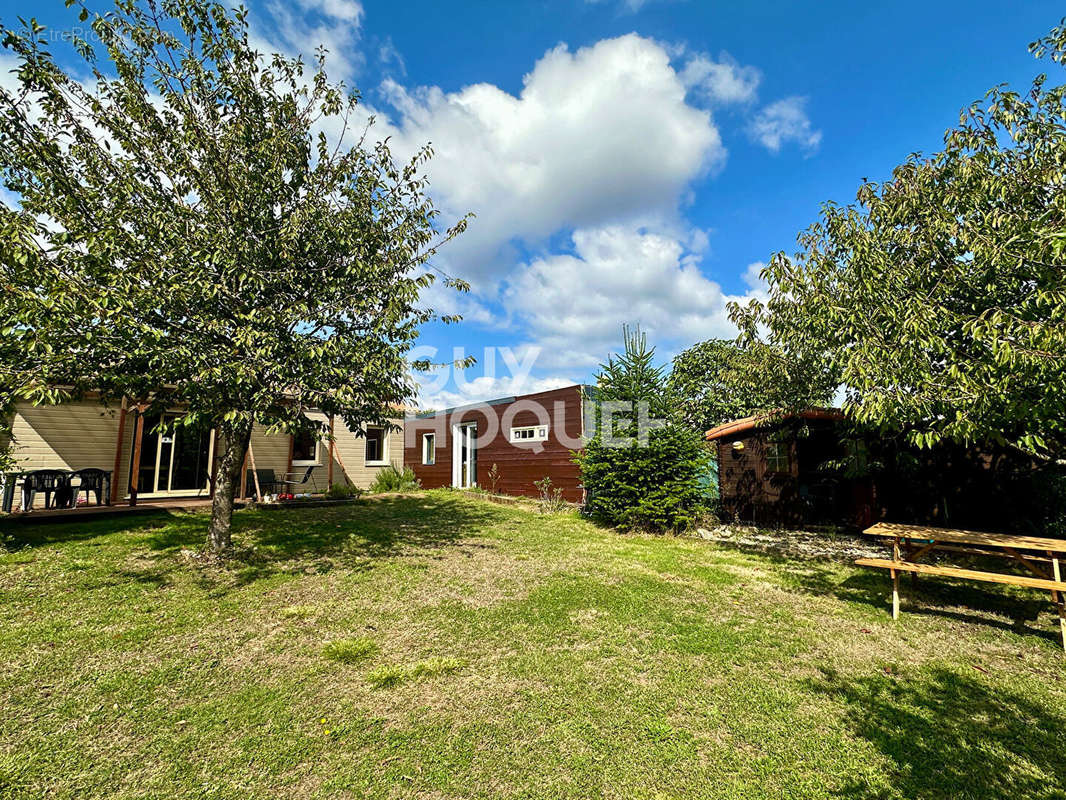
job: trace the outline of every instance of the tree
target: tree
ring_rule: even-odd
[[[13,471],[16,465],[13,451],[17,445],[14,439],[12,427],[13,413],[13,408],[10,402],[6,406],[0,405],[0,475]]]
[[[824,205],[821,219],[798,237],[802,250],[793,259],[778,253],[763,274],[769,284],[768,302],[730,310],[752,341],[765,325],[765,340],[792,357],[813,361],[822,358],[846,387],[846,408],[859,422],[903,428],[912,442],[926,447],[946,439],[965,444],[980,441],[1009,445],[1039,459],[1061,460],[1066,449],[1066,201],[1063,167],[1066,162],[1066,86],[1049,87],[1041,74],[1024,96],[1000,85],[962,113],[958,126],[945,133],[943,150],[931,156],[911,155],[884,184],[863,181],[854,206]],[[1047,37],[1031,45],[1031,51],[1062,66],[1066,60],[1066,20]]]
[[[686,528],[708,509],[710,498],[709,482],[711,455],[700,434],[679,423],[673,413],[663,368],[655,366],[655,350],[648,347],[645,334],[624,330],[623,354],[610,356],[598,373],[596,387],[596,431],[582,452],[575,455],[587,493],[586,511],[595,517],[620,528],[675,532]]]
[[[695,431],[704,432],[718,424],[760,412],[821,406],[830,403],[835,387],[829,374],[820,364],[800,364],[784,356],[779,349],[756,342],[743,346],[732,340],[711,339],[692,346],[675,357],[667,384],[682,420]]]
[[[422,267],[440,243],[461,232],[467,220],[439,232],[420,168],[431,154],[428,146],[403,167],[396,166],[386,143],[373,143],[357,94],[328,81],[321,49],[312,67],[278,55],[266,58],[250,47],[247,13],[205,0],[122,0],[106,15],[80,10],[98,44],[73,40],[92,80],[81,84],[54,62],[44,30],[33,21],[19,30],[0,26],[3,46],[18,58],[17,88],[0,91],[0,164],[4,184],[20,201],[0,208],[0,281],[4,291],[0,385],[10,385],[12,396],[38,403],[57,402],[96,389],[111,403],[124,395],[150,403],[149,411],[179,406],[187,410],[181,424],[214,426],[222,440],[208,543],[216,551],[229,548],[233,496],[254,423],[274,432],[308,430],[328,436],[304,414],[311,407],[339,417],[355,430],[360,423],[388,424],[391,404],[404,404],[415,394],[408,367],[405,356],[432,311],[418,305],[419,294],[433,279]]]

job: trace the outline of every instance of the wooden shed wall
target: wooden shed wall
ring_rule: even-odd
[[[765,432],[747,432],[741,435],[718,440],[719,478],[719,492],[726,519],[736,518],[763,522],[778,521],[780,513],[776,507],[785,499],[798,477],[798,462],[795,441],[790,438],[787,442],[790,449],[789,473],[770,472],[767,465],[767,449],[770,436]],[[733,449],[733,443],[738,441],[744,444],[743,450]]]

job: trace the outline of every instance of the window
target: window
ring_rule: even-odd
[[[386,444],[385,429],[378,427],[367,427],[365,433],[366,448],[365,453],[365,463],[369,465],[379,465],[385,463],[386,459]]]
[[[788,442],[780,442],[772,441],[767,444],[766,458],[767,464],[767,470],[772,473],[790,473],[790,448]]]
[[[547,426],[527,426],[527,427],[510,428],[510,441],[515,442],[542,441],[547,440]]]
[[[318,440],[311,431],[301,431],[293,435],[292,462],[293,466],[309,466],[318,464]]]
[[[423,434],[422,465],[431,465],[435,464],[435,434]]]

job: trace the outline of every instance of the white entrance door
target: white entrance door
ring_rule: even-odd
[[[453,468],[452,485],[457,488],[471,488],[477,485],[477,461],[476,446],[477,428],[476,423],[464,423],[464,424],[452,426],[453,452]]]

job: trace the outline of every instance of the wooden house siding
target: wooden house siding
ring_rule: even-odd
[[[783,442],[789,449],[789,472],[773,472],[768,467],[767,452],[771,436],[764,432],[755,433],[749,432],[736,437],[716,441],[719,466],[719,491],[725,517],[762,522],[776,522],[779,515],[777,507],[786,497],[798,477],[798,461],[795,443],[790,437]],[[734,449],[734,442],[741,442],[744,446],[741,450]]]
[[[402,419],[391,420],[399,428],[386,435],[386,464],[366,464],[366,439],[353,433],[339,418],[334,421],[334,433],[336,438],[333,462],[333,484],[344,484],[346,476],[352,485],[365,489],[371,485],[379,472],[391,465],[400,469],[403,465],[403,444]],[[253,434],[252,447],[257,469],[272,469],[278,477],[287,471],[289,463],[290,437],[285,435],[267,435],[262,426],[257,426]],[[317,461],[313,474],[314,485],[320,492],[329,488],[329,442],[321,441],[318,446]],[[307,418],[328,424],[328,416],[312,411]],[[293,465],[292,472],[301,473],[308,467]],[[295,487],[293,491],[311,491],[310,484],[306,487]]]
[[[486,489],[493,489],[489,473],[495,463],[500,477],[494,487],[498,493],[523,496],[538,496],[539,492],[534,483],[549,476],[554,486],[562,488],[564,498],[571,502],[581,502],[583,498],[579,469],[572,459],[572,446],[580,444],[584,430],[582,389],[579,385],[566,388],[517,397],[509,401],[462,408],[430,417],[405,419],[405,464],[413,470],[425,488],[438,488],[452,485],[453,461],[452,426],[461,422],[477,422],[479,433],[495,430],[490,440],[477,442],[477,486]],[[540,425],[548,426],[548,439],[542,442],[518,444],[510,442],[510,428]],[[435,434],[435,464],[423,465],[423,434]],[[541,416],[531,409],[513,407],[537,404],[547,415]],[[568,441],[560,441],[559,429]]]
[[[36,406],[17,403],[12,422],[12,433],[14,440],[13,454],[18,470],[54,469],[67,470],[94,468],[110,471],[114,469],[116,442],[119,426],[119,410],[104,408],[99,402],[81,401],[55,406]],[[123,438],[118,479],[123,487],[128,479],[128,467],[133,438],[133,426],[127,422]]]
[[[107,408],[92,399],[51,406],[16,405],[12,422],[16,470],[56,469],[67,470],[94,468],[110,471],[114,469],[120,413],[117,408]],[[355,435],[340,419],[335,424],[336,439],[333,472],[333,483],[344,483],[345,475],[353,485],[367,489],[385,465],[367,465],[365,458],[366,439]],[[251,445],[257,469],[272,469],[279,478],[289,469],[290,436],[282,434],[268,435],[262,425],[253,429]],[[130,411],[124,429],[117,474],[114,478],[120,501],[128,496],[130,462],[136,426],[136,414]],[[396,418],[393,423],[401,428],[386,435],[386,457],[391,465],[402,468],[403,462],[402,420]],[[323,491],[328,488],[329,443],[320,442],[314,477],[317,489]],[[309,417],[326,422],[325,415],[312,412]],[[311,491],[311,485],[296,490]],[[301,472],[304,468],[293,466],[294,471]]]

